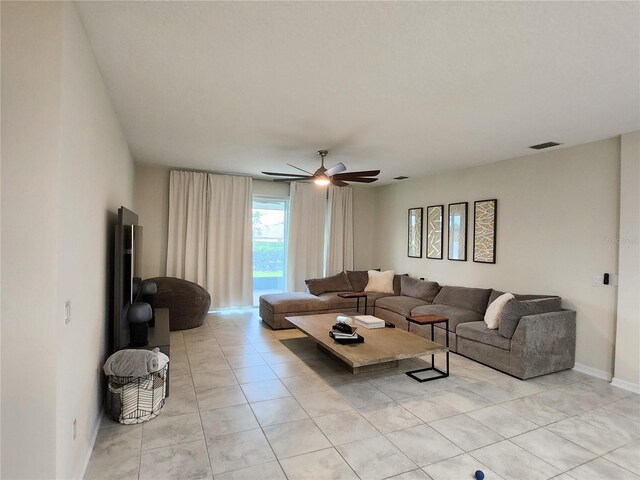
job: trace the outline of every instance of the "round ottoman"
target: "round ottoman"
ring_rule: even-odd
[[[204,288],[197,284],[186,280],[172,277],[158,277],[149,279],[157,284],[157,294],[145,298],[153,308],[168,308],[170,317],[170,330],[173,331],[194,328],[202,325],[209,309],[211,302],[211,298],[208,292]]]

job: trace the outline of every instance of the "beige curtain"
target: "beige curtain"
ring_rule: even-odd
[[[353,240],[353,189],[350,187],[341,187],[329,186],[327,210],[328,212],[326,243],[326,267],[325,271],[326,275],[333,275],[339,273],[344,270],[352,270],[354,249]]]
[[[305,279],[323,276],[324,266],[324,249],[326,202],[326,188],[320,188],[313,183],[309,184],[292,182],[290,189],[290,210],[287,263],[287,291],[306,291]]]
[[[170,176],[167,275],[185,279],[199,284],[208,290],[212,299],[212,308],[252,305],[252,228],[251,224],[252,202],[252,181],[249,177],[178,171],[171,171]]]

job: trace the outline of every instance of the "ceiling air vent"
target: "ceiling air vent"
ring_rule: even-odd
[[[547,142],[531,146],[529,148],[537,150],[541,150],[544,149],[561,145],[560,143],[549,141],[551,142]]]
[[[392,178],[395,180],[403,180],[408,178],[410,177],[404,176],[399,176],[397,177]]]

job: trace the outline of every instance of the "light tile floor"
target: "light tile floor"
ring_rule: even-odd
[[[521,381],[452,353],[450,378],[420,384],[403,374],[426,363],[421,359],[402,361],[398,368],[354,376],[333,360],[316,351],[314,343],[295,330],[273,331],[261,323],[255,309],[211,314],[201,328],[171,333],[171,394],[160,417],[142,425],[123,426],[107,418],[103,420],[85,479],[267,479],[382,479],[411,480],[472,479],[475,470],[484,470],[486,479],[640,479],[640,397],[573,370]]]

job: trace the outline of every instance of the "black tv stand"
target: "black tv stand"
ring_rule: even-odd
[[[152,350],[157,347],[161,352],[170,357],[170,332],[169,309],[165,308],[155,309],[155,325],[149,328],[148,343],[147,345],[139,347],[130,347],[128,348]],[[170,362],[167,371],[167,383],[166,396],[169,397],[169,384]]]

